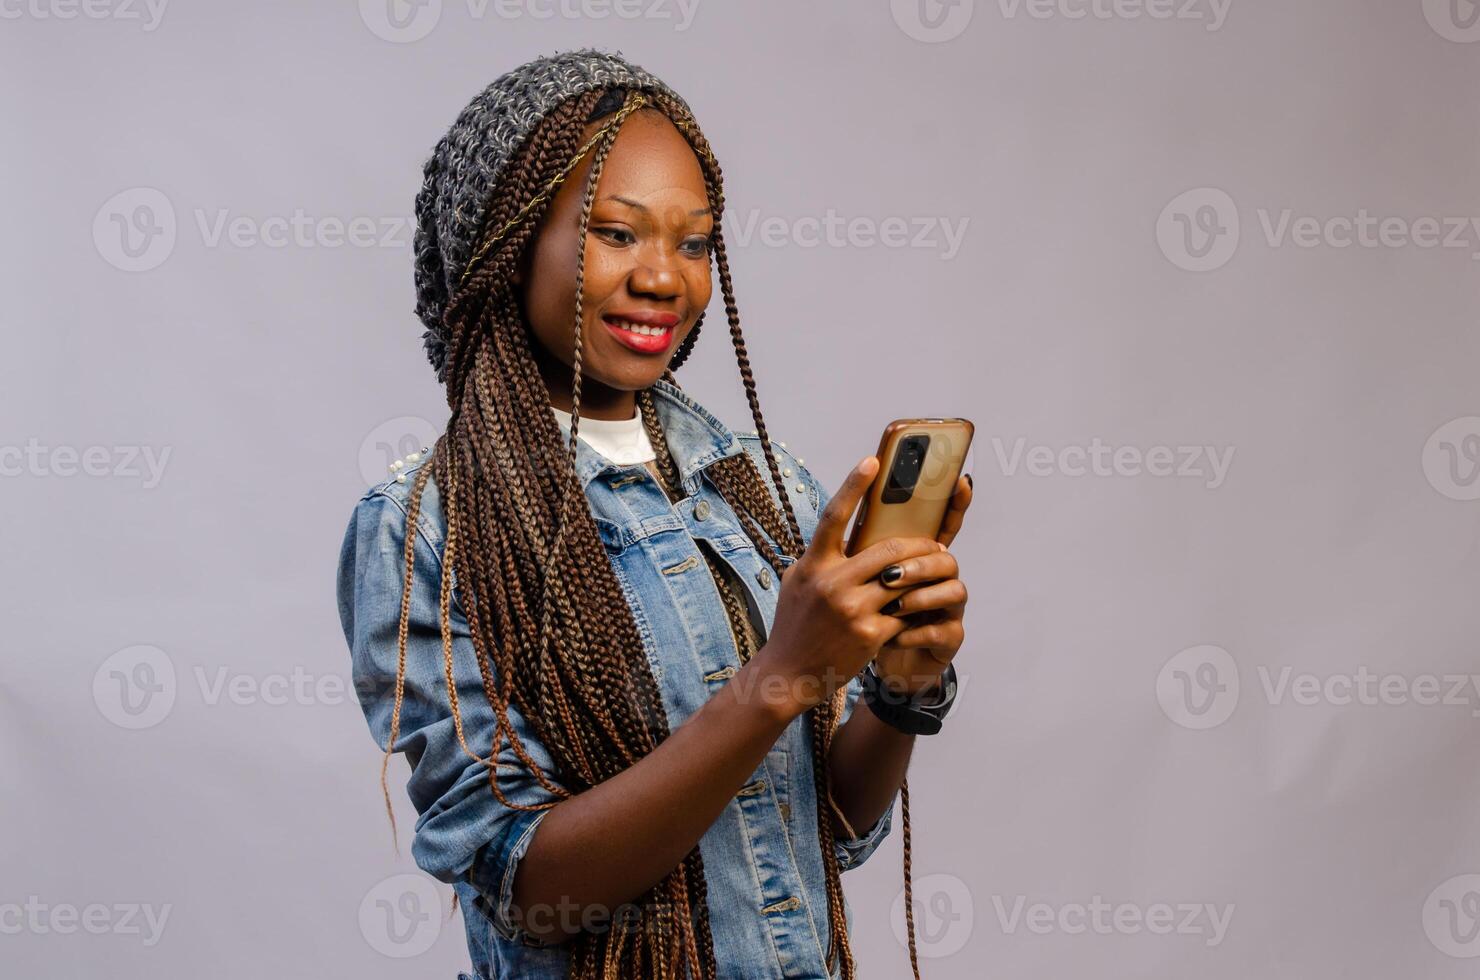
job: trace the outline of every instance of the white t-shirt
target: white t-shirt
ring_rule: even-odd
[[[648,436],[639,411],[629,420],[606,420],[582,416],[578,437],[604,457],[619,465],[630,465],[644,463],[656,460],[656,455]],[[568,430],[572,422],[572,415],[552,405],[551,410]]]

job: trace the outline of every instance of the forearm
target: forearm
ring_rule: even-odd
[[[752,774],[796,714],[786,699],[762,697],[770,679],[769,659],[757,654],[699,709],[652,752],[621,773],[553,807],[539,825],[516,871],[513,887],[515,911],[537,909],[542,913],[523,922],[527,931],[543,940],[559,940],[579,931],[584,909],[608,917],[657,883],[681,862]]]
[[[860,835],[877,821],[889,807],[906,774],[916,736],[899,731],[882,721],[860,698],[847,720],[834,734],[829,756],[833,797],[854,833]],[[835,831],[840,838],[846,836],[846,829],[834,822]]]

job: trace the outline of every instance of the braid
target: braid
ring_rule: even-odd
[[[465,753],[488,769],[490,791],[508,808],[541,811],[610,778],[652,752],[670,733],[660,693],[633,615],[592,518],[573,464],[580,421],[585,234],[599,176],[623,117],[641,104],[631,98],[593,141],[583,141],[584,124],[608,92],[597,88],[563,102],[542,118],[500,176],[490,199],[478,249],[467,267],[442,316],[447,344],[444,377],[451,417],[412,484],[408,511],[395,699],[387,759],[397,739],[404,686],[415,523],[429,477],[440,487],[447,524],[439,602],[446,679],[455,732]],[[569,943],[571,979],[718,980],[701,851],[696,845],[671,872],[636,899],[636,917],[614,917],[608,930],[579,932]],[[801,554],[803,537],[766,430],[739,318],[720,226],[724,203],[720,169],[686,105],[659,92],[643,90],[644,111],[661,111],[687,139],[703,168],[714,222],[714,253],[735,356],[766,464],[764,475],[747,452],[717,460],[705,472],[776,574]],[[551,203],[554,190],[588,149],[593,154],[582,197],[574,327],[573,400],[569,441],[562,440],[512,278]],[[842,980],[854,978],[836,848],[828,751],[843,699],[836,697],[809,709],[813,760],[819,788],[818,822],[831,928],[827,966],[842,962]],[[485,694],[497,719],[491,745],[468,745],[454,681],[450,629],[453,573]],[[497,763],[505,742],[553,800],[531,805],[510,801],[500,788]],[[662,478],[676,493],[680,481],[648,389],[638,397]],[[517,706],[554,760],[558,782],[536,764],[510,721],[509,706]],[[750,657],[741,627],[746,611],[725,599],[742,659]],[[669,382],[695,340],[697,323],[663,375]]]

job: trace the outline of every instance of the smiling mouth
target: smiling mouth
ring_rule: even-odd
[[[675,326],[658,326],[630,321],[615,317],[603,316],[603,321],[615,338],[630,349],[640,353],[651,354],[667,351],[675,331]]]

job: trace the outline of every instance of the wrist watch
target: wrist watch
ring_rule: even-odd
[[[944,719],[954,704],[958,686],[954,664],[948,664],[941,676],[935,689],[912,697],[889,691],[875,672],[871,660],[860,674],[863,688],[862,698],[879,718],[894,728],[909,734],[936,734],[941,730]]]

